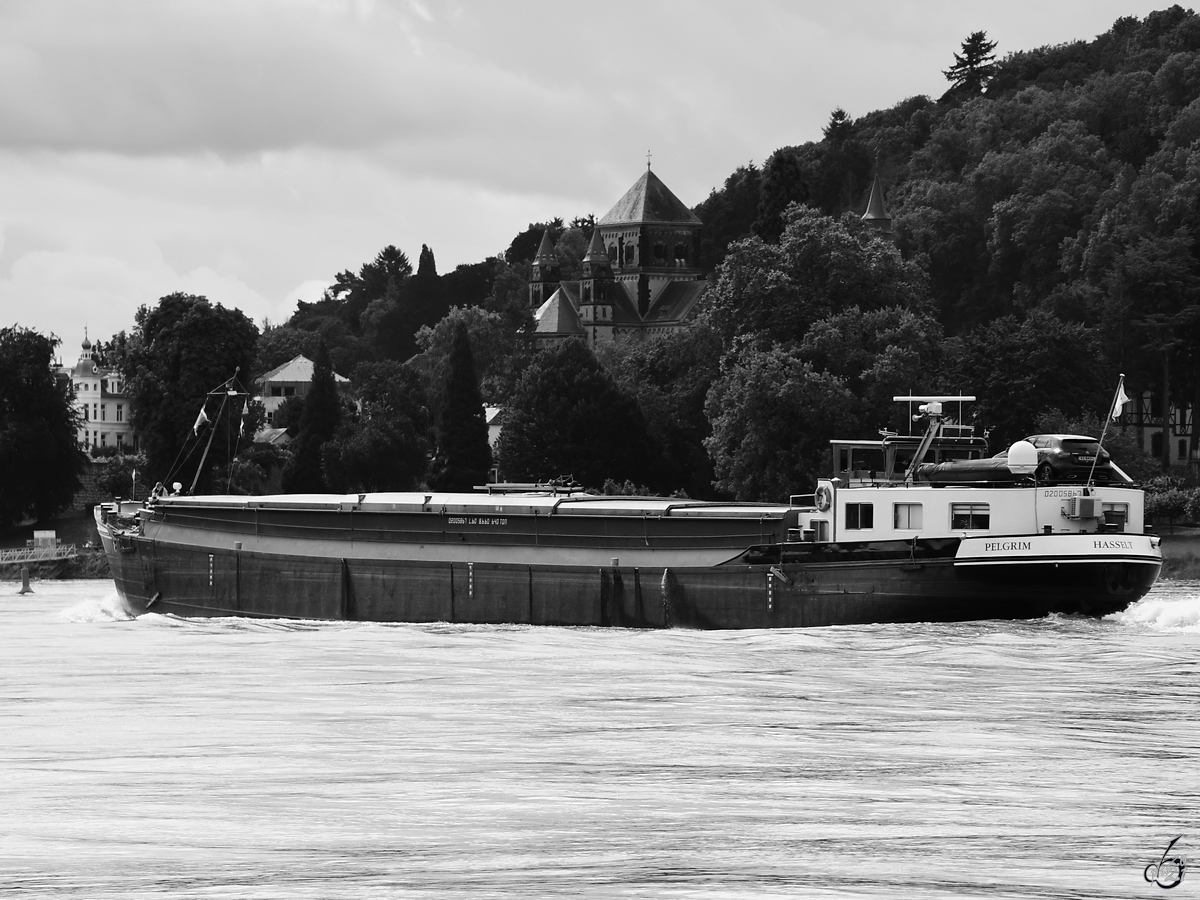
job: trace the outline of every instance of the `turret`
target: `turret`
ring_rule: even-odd
[[[583,259],[582,276],[580,291],[580,320],[585,329],[590,330],[593,344],[613,339],[613,307],[610,292],[615,283],[611,263],[604,249],[598,227],[593,233],[588,250]]]
[[[539,248],[533,260],[529,286],[531,307],[535,309],[540,307],[557,289],[561,280],[561,269],[548,228],[543,234]]]

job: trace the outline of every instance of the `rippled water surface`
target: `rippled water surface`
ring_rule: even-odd
[[[1177,834],[1176,852],[1200,859],[1200,582],[1166,582],[1128,612],[1108,618],[728,632],[183,620],[151,615],[128,621],[109,582],[36,582],[32,596],[0,583],[0,896],[69,898],[674,897],[1156,897],[1141,873]],[[1189,872],[1176,896],[1200,890],[1200,872]]]

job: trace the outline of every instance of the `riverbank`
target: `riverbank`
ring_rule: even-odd
[[[31,580],[108,579],[112,577],[107,558],[102,549],[81,550],[74,558],[27,564]],[[18,564],[0,565],[0,581],[20,581],[22,565]]]
[[[1160,577],[1176,579],[1200,579],[1200,528],[1190,527],[1176,527],[1174,532],[1162,535],[1163,566]]]

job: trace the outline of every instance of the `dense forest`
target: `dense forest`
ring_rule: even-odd
[[[1200,16],[1176,6],[1141,19],[1124,17],[1098,38],[1031,50],[999,48],[979,31],[946,52],[948,90],[939,98],[918,96],[857,116],[833,109],[819,141],[781,148],[733,172],[694,210],[703,223],[698,248],[710,287],[691,327],[662,339],[535,352],[526,281],[543,232],[549,229],[566,279],[576,277],[595,221],[590,215],[532,223],[514,237],[506,254],[439,274],[431,248],[422,245],[415,269],[406,253],[390,245],[356,269],[338,273],[321,301],[302,304],[287,323],[263,325],[253,370],[262,373],[301,352],[351,379],[353,388],[321,416],[320,451],[306,437],[302,403],[279,411],[306,455],[304,484],[350,490],[427,485],[479,456],[467,443],[483,439],[472,404],[503,406],[506,429],[497,453],[503,475],[518,480],[572,476],[595,488],[773,499],[801,489],[825,469],[828,440],[904,425],[890,395],[910,391],[964,392],[979,395],[972,419],[997,448],[1041,428],[1099,427],[1122,371],[1131,396],[1148,390],[1159,409],[1165,397],[1182,406],[1200,401]],[[885,186],[894,240],[860,222],[876,174]],[[262,469],[225,459],[218,474],[246,491],[260,486]],[[1156,473],[1128,431],[1113,438],[1141,478]],[[144,337],[136,330],[118,345],[133,384]],[[475,424],[455,423],[458,409]]]

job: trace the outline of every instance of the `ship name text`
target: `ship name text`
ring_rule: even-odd
[[[1012,541],[1001,541],[985,542],[984,547],[984,552],[1009,551],[1031,550],[1031,541],[1022,541],[1014,540]]]

